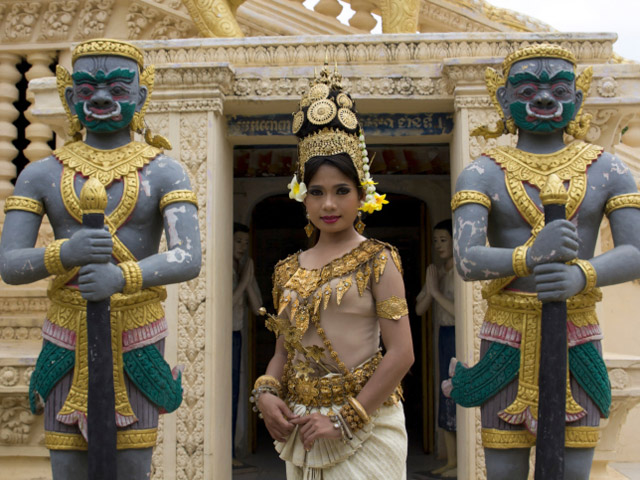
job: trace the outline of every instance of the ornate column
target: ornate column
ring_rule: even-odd
[[[31,142],[24,151],[24,155],[32,162],[46,157],[51,154],[51,149],[47,143],[52,137],[53,132],[49,126],[35,119],[32,113],[32,105],[24,114],[30,124],[25,131],[25,136]],[[55,58],[55,52],[40,51],[27,54],[27,62],[31,64],[31,68],[25,75],[28,81],[39,78],[54,76],[49,66]],[[27,94],[27,100],[33,104],[34,96],[28,89]]]
[[[4,201],[13,191],[13,186],[10,181],[16,176],[16,169],[12,161],[19,152],[11,142],[17,137],[17,130],[13,123],[18,117],[19,113],[12,103],[19,99],[19,92],[16,85],[21,76],[15,65],[21,60],[19,55],[0,51],[0,212],[2,212]],[[4,217],[4,213],[0,213],[0,217]]]
[[[382,29],[383,33],[416,33],[418,28],[418,22],[421,0],[380,0],[378,2],[382,15]]]
[[[371,13],[375,6],[370,0],[351,0],[351,8],[356,12],[349,20],[349,24],[354,27],[367,31],[371,31],[376,26],[377,22]]]

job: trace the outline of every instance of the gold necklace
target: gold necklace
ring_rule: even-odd
[[[96,177],[105,187],[131,172],[138,171],[163,151],[142,142],[133,141],[126,145],[110,150],[103,150],[94,148],[83,142],[74,142],[54,151],[54,155],[59,159],[61,163],[86,177]]]

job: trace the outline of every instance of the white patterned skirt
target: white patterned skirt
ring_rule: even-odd
[[[345,443],[340,439],[317,439],[309,452],[305,451],[296,427],[285,443],[275,442],[276,449],[280,454],[280,458],[286,461],[287,480],[406,480],[407,438],[403,406],[400,402],[394,405],[380,407],[367,425],[353,435],[353,439]],[[292,409],[294,414],[303,415],[307,414],[307,408],[303,405],[297,404]],[[331,408],[312,408],[308,413],[320,412],[325,415]],[[340,406],[333,406],[333,411],[339,411]]]

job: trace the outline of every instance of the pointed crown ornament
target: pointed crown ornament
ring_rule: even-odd
[[[139,48],[127,42],[119,40],[102,38],[87,40],[77,45],[72,52],[72,66],[79,58],[87,56],[101,56],[106,55],[119,56],[131,59],[137,63],[139,70],[139,84],[147,88],[147,96],[141,110],[134,113],[130,126],[131,130],[144,136],[145,142],[157,148],[172,149],[169,140],[162,136],[152,134],[144,119],[153,89],[155,73],[155,67],[151,65],[145,68],[143,54]],[[68,120],[67,132],[72,141],[78,141],[82,139],[80,133],[82,126],[77,116],[71,112],[65,97],[65,89],[72,86],[73,82],[70,72],[60,65],[57,65],[56,70],[57,89]]]
[[[501,118],[492,129],[485,125],[476,128],[471,132],[471,136],[481,136],[486,139],[495,138],[507,133],[516,134],[517,128],[512,118],[506,118],[497,98],[497,92],[500,87],[504,87],[511,67],[518,61],[534,58],[556,58],[568,61],[572,64],[575,73],[577,63],[575,55],[567,49],[558,45],[548,44],[535,44],[515,51],[508,55],[502,63],[502,74],[489,66],[485,71],[485,82],[493,105]],[[583,101],[575,117],[565,128],[565,132],[577,139],[583,139],[586,135],[590,125],[591,115],[582,113],[584,101],[589,91],[593,74],[593,68],[588,66],[576,79],[576,89],[583,90]]]
[[[376,192],[375,183],[370,174],[370,163],[363,130],[358,120],[354,102],[349,93],[343,90],[342,76],[337,70],[337,66],[332,73],[325,62],[324,68],[310,81],[308,92],[300,99],[298,112],[293,113],[292,132],[299,138],[298,147],[298,164],[291,183],[288,185],[290,198],[302,202],[307,194],[306,186],[303,181],[306,162],[313,157],[334,155],[342,153],[348,155],[352,161],[365,194],[360,210],[370,213],[381,210],[383,204],[387,204],[386,195],[381,195]]]

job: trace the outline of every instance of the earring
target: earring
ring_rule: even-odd
[[[361,217],[362,217],[362,212],[358,210],[358,219],[354,226],[357,232],[362,235],[366,226]]]
[[[308,213],[307,212],[306,217],[308,222],[306,226],[304,228],[305,234],[306,232],[307,237],[311,237],[314,231],[314,226],[310,221]]]

